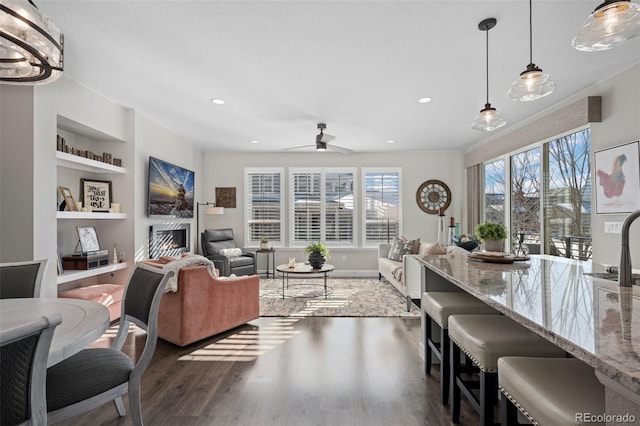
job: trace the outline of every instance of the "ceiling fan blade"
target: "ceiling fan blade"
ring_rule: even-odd
[[[315,150],[315,145],[302,145],[304,146],[300,146],[285,148],[281,149],[284,151],[293,150],[308,149],[313,147]]]
[[[327,145],[327,150],[332,151],[338,152],[344,154],[349,154],[353,152],[353,150],[346,148],[334,145],[329,145],[331,144]]]
[[[325,142],[325,143],[329,142],[334,139],[336,137],[329,134],[323,133],[321,135],[317,135],[316,141]]]

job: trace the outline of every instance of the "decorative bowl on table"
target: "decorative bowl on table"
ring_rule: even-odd
[[[454,235],[453,237],[452,235],[452,242],[459,247],[460,247],[470,252],[478,247],[478,242],[474,239],[467,239],[464,237],[458,237]]]

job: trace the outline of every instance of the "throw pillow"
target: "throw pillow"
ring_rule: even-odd
[[[412,249],[410,254],[418,254],[420,248],[421,242],[420,238],[412,239],[414,240],[410,240],[405,236],[400,234],[399,239],[404,243],[406,243],[412,241],[414,242],[414,245]]]
[[[390,248],[388,256],[390,260],[398,261],[402,261],[402,257],[407,254],[411,254],[415,244],[415,240],[402,241],[400,238],[395,238]]]
[[[242,255],[242,250],[239,248],[228,248],[226,249],[221,249],[219,252],[220,255],[228,257],[237,257]]]
[[[424,251],[424,255],[438,255],[447,254],[447,250],[446,246],[438,242],[429,247],[428,249]]]

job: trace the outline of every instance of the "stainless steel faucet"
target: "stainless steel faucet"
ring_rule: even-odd
[[[640,210],[637,210],[629,215],[625,220],[622,227],[622,232],[621,255],[619,271],[618,282],[620,287],[631,287],[633,282],[632,273],[632,268],[629,245],[629,239],[630,227],[633,221],[639,217],[640,217]]]

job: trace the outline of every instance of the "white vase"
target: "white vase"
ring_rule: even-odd
[[[498,252],[504,251],[503,250],[503,244],[504,240],[491,240],[485,239],[483,242],[483,247],[485,251]]]

